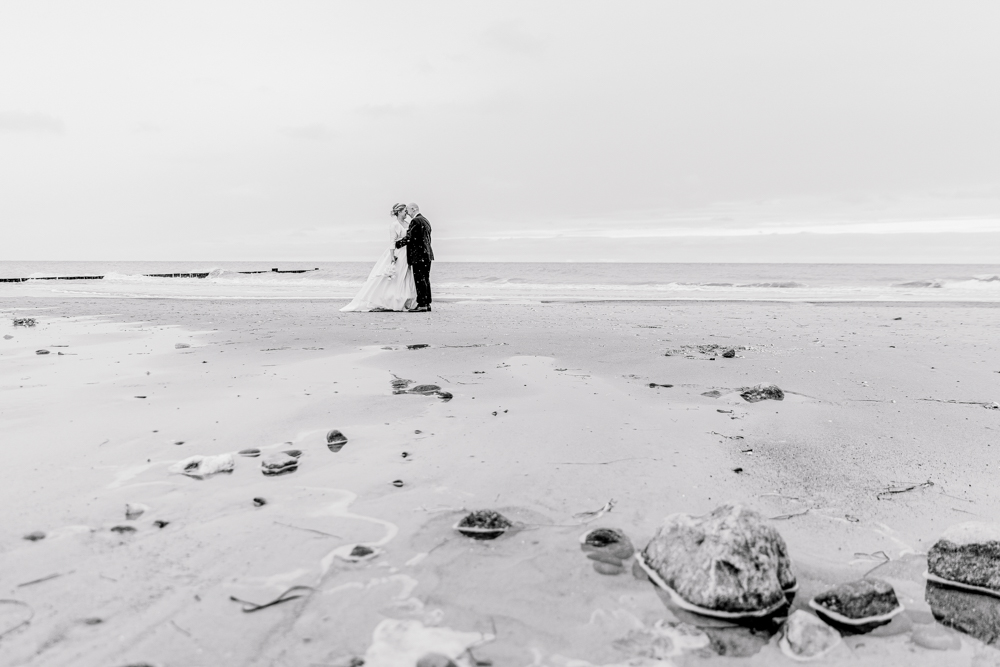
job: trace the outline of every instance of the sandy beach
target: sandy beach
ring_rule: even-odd
[[[1000,650],[961,634],[959,649],[942,652],[913,643],[915,628],[936,623],[924,597],[923,556],[949,525],[1000,517],[997,452],[1000,440],[1000,361],[996,354],[997,304],[686,302],[435,303],[433,314],[340,313],[338,300],[11,298],[0,301],[0,382],[5,480],[0,486],[0,665],[313,666],[412,665],[427,652],[451,653],[459,665],[574,667],[622,665],[790,665],[773,636],[752,656],[686,631],[647,580],[599,574],[580,548],[579,537],[594,527],[618,527],[641,549],[669,513],[705,514],[725,502],[739,502],[765,515],[786,540],[800,586],[794,609],[826,587],[881,567],[908,612],[885,636],[847,636],[823,664],[1000,665]],[[469,540],[452,528],[465,513],[494,508],[515,522],[515,529],[492,541]],[[198,479],[169,470],[187,457],[233,454],[234,470]],[[297,471],[277,476],[262,475],[264,456],[300,449]],[[738,389],[771,382],[785,390],[785,400],[747,403]],[[393,380],[436,385],[450,396],[393,393]],[[654,659],[647,646],[652,636],[669,637],[674,648]],[[349,439],[336,453],[326,443],[332,428]],[[12,326],[13,317],[36,317],[35,327]],[[248,613],[284,594],[298,597]],[[355,545],[365,545],[366,558],[351,558]],[[259,448],[261,458],[235,454]],[[127,504],[143,513],[126,519]]]

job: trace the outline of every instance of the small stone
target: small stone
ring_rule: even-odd
[[[425,348],[429,347],[429,344],[414,344],[410,345],[407,345],[407,349],[412,350],[422,349]]]
[[[779,644],[783,653],[794,659],[816,659],[833,649],[841,640],[839,633],[816,617],[803,610],[799,609],[792,613],[785,626],[784,636]]]
[[[295,458],[284,453],[275,453],[263,458],[261,462],[262,473],[266,476],[276,476],[297,471],[298,460]]]
[[[178,440],[180,441],[176,441],[172,444],[177,445],[181,445],[185,444],[185,441],[182,441]]]
[[[126,503],[125,514],[127,520],[134,520],[138,518],[150,508],[146,505],[139,503]]]
[[[39,531],[33,531],[23,536],[23,539],[30,541],[38,541],[43,539],[46,537],[46,533]]]
[[[723,352],[721,356],[724,358],[734,358],[736,355],[735,349],[727,349],[727,350]]]
[[[432,394],[441,390],[439,386],[431,384],[421,384],[415,386],[407,391],[407,393],[418,394]]]
[[[188,344],[184,343],[176,343],[174,347],[176,348],[174,349],[184,349],[192,347]]]
[[[303,454],[302,450],[294,449],[289,449],[282,452],[297,459],[301,457]]]
[[[925,624],[914,627],[911,636],[912,641],[919,646],[934,650],[957,650],[961,648],[961,641],[958,635],[942,626],[937,624]]]
[[[156,520],[154,521],[153,522],[153,526],[159,529],[161,529],[165,527],[171,522],[167,521],[161,520]]]
[[[81,623],[88,625],[97,625],[103,623],[103,619],[96,617],[87,618],[81,619]]]
[[[445,655],[438,653],[428,653],[421,657],[416,663],[416,667],[457,667],[456,663]]]
[[[339,452],[348,441],[347,438],[341,431],[334,429],[329,431],[326,437],[329,450],[335,453]]]
[[[247,448],[249,449],[238,450],[238,455],[246,457],[259,457],[261,454],[261,450],[256,448]]]
[[[760,384],[754,387],[744,389],[740,394],[742,398],[748,402],[754,403],[765,400],[776,400],[780,401],[784,399],[784,393],[780,388],[773,384]]]
[[[824,611],[830,611],[850,619],[858,620],[888,614],[900,606],[892,586],[884,580],[873,578],[866,578],[840,584],[814,597],[813,602]]]
[[[392,481],[392,485],[400,489],[403,485],[404,487],[404,482],[401,480],[397,480]]]
[[[50,351],[45,349],[38,349],[40,350],[36,350],[36,355],[46,355],[50,354]]]
[[[129,534],[137,532],[135,527],[129,526],[120,525],[118,526],[112,526],[109,531],[121,534]]]
[[[264,498],[260,497],[254,497],[253,499],[253,503],[255,507],[261,507],[267,504],[267,502]]]
[[[713,398],[718,398],[723,394],[717,390],[712,390],[701,393],[702,396]]]
[[[374,549],[363,545],[357,545],[350,551],[350,557],[360,559],[370,555],[374,553]]]
[[[974,521],[954,525],[946,530],[928,553],[928,571],[935,576],[958,583],[1000,591],[1000,524]]]
[[[493,510],[478,510],[465,515],[455,526],[456,530],[468,537],[480,540],[492,540],[500,536],[513,525],[511,521],[501,514]]]
[[[785,601],[785,591],[796,585],[784,539],[757,513],[738,505],[724,505],[705,515],[696,518],[686,514],[669,515],[643,551],[645,563],[687,602],[711,610],[731,612],[756,612],[778,607]]]

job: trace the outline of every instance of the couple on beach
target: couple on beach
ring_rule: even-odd
[[[355,297],[341,312],[403,311],[412,312],[431,312],[430,268],[434,257],[431,245],[431,227],[428,221],[419,211],[418,205],[414,203],[407,205],[397,203],[391,208],[390,245],[375,264],[364,285]]]

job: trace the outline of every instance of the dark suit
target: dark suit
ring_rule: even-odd
[[[412,267],[417,294],[417,307],[430,306],[432,301],[430,282],[431,261],[435,260],[431,244],[431,227],[428,220],[421,214],[417,214],[411,222],[405,236],[396,242],[396,248],[407,246],[407,262]]]

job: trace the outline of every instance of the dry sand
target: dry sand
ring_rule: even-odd
[[[340,301],[48,299],[2,301],[0,385],[4,482],[0,483],[0,598],[25,604],[0,603],[0,634],[31,616],[29,622],[0,637],[0,665],[346,665],[367,654],[369,667],[403,663],[387,635],[408,629],[437,647],[483,641],[472,654],[499,667],[640,664],[621,641],[674,618],[646,581],[596,573],[578,546],[579,535],[598,525],[623,529],[640,549],[669,512],[705,513],[725,501],[740,501],[772,518],[788,543],[801,584],[797,607],[829,583],[856,577],[888,559],[905,564],[955,522],[1000,517],[997,479],[1000,412],[978,405],[1000,399],[1000,364],[995,341],[998,310],[990,305],[699,303],[441,303],[429,314],[339,313]],[[964,635],[960,651],[938,652],[915,646],[906,632],[894,636],[849,638],[826,662],[856,665],[1000,665],[1000,652]],[[167,471],[186,456],[225,454],[252,447],[268,452],[303,450],[297,472],[265,478],[257,458],[236,457],[235,471],[200,480]],[[496,508],[519,523],[519,529],[493,542],[469,541],[451,528],[468,510]],[[774,641],[751,658],[711,657],[706,650],[676,654],[671,664],[788,665]],[[901,567],[896,589],[918,623],[931,622],[915,567]],[[734,389],[772,381],[788,392],[784,401],[744,402]],[[455,398],[392,394],[393,377],[440,385]],[[700,343],[742,347],[735,359],[664,353]],[[310,586],[300,598],[249,614],[231,596],[262,604],[294,585]],[[339,557],[359,542],[379,550],[371,560],[351,563]],[[338,454],[328,450],[324,434],[336,427],[350,439]],[[126,502],[149,506],[141,518],[126,520]],[[39,318],[35,328],[12,327],[14,315]],[[38,542],[22,539],[34,530],[47,533]],[[880,493],[930,481],[905,493]]]

